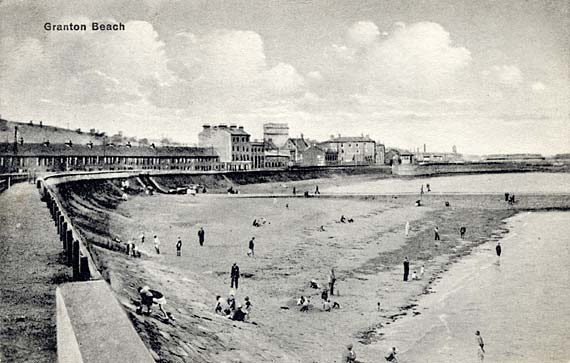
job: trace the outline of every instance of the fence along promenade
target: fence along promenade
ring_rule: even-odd
[[[66,265],[72,268],[74,282],[63,284],[56,288],[57,343],[58,359],[59,363],[112,363],[116,362],[133,363],[151,363],[155,361],[153,357],[138,335],[121,306],[108,285],[103,279],[89,251],[89,246],[83,239],[80,233],[76,230],[56,194],[44,179],[40,179],[35,183],[43,199],[46,203],[56,226],[65,255]]]

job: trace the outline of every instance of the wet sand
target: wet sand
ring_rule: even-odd
[[[424,296],[417,302],[422,315],[399,321],[385,331],[385,350],[389,349],[391,344],[400,347],[401,360],[407,362],[458,362],[477,361],[477,347],[474,331],[480,329],[484,338],[486,351],[485,362],[523,363],[538,362],[567,362],[570,355],[570,339],[567,334],[570,323],[570,288],[570,268],[568,264],[570,257],[570,212],[549,212],[545,213],[522,213],[508,220],[510,233],[501,240],[503,252],[499,260],[495,253],[495,243],[486,243],[476,248],[473,254],[456,263],[433,288],[436,293]]]

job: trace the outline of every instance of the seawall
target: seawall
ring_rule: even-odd
[[[440,163],[418,164],[409,164],[393,165],[391,174],[399,176],[427,176],[438,175],[461,174],[488,173],[505,173],[528,172],[569,172],[569,166],[565,164],[556,165],[549,162],[503,162],[499,163],[495,162],[468,162],[464,163]]]

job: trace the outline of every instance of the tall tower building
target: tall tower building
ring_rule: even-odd
[[[263,138],[266,143],[270,141],[278,147],[280,148],[284,146],[287,142],[289,138],[289,129],[288,124],[284,123],[267,123],[263,125]]]

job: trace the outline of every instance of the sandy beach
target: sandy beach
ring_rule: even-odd
[[[107,278],[143,340],[157,358],[166,362],[239,362],[262,361],[285,362],[339,362],[345,344],[354,343],[360,362],[377,361],[391,343],[385,336],[392,323],[424,314],[418,302],[422,296],[434,293],[433,286],[454,263],[483,243],[496,241],[509,232],[504,221],[522,210],[563,209],[570,205],[568,195],[527,195],[515,206],[510,206],[497,194],[465,195],[426,194],[421,207],[414,206],[417,194],[346,197],[323,195],[317,198],[249,197],[245,194],[230,196],[222,194],[131,196],[127,202],[118,203],[116,186],[107,185],[96,188],[99,193],[89,197],[66,194],[69,207],[91,240],[117,239],[123,242],[134,241],[143,252],[143,258],[134,258],[102,248],[94,248]],[[157,310],[149,317],[135,314],[136,287],[148,285],[164,293],[167,298],[167,310],[174,316],[174,321],[166,321]],[[254,304],[249,323],[234,322],[214,313],[215,295],[227,296],[233,291],[239,304],[247,295]],[[322,288],[326,286],[330,267],[336,270],[338,295],[331,298],[341,305],[341,309],[324,313],[320,297],[321,289],[312,289],[308,282],[314,278]],[[402,261],[406,255],[410,260],[411,272],[425,266],[425,274],[420,281],[402,282]],[[235,261],[240,267],[242,276],[238,290],[230,290],[230,267]],[[302,295],[310,297],[312,306],[308,313],[300,312],[295,300]],[[280,194],[281,183],[263,184],[262,190]],[[247,257],[248,241],[255,236],[255,257]],[[151,237],[156,234],[161,239],[160,256],[154,250]],[[197,232],[203,226],[206,232],[205,246],[199,246]],[[175,246],[178,236],[183,240],[182,256],[176,256]],[[260,227],[252,227],[253,220],[263,218],[268,222]],[[332,185],[343,180],[318,180],[319,185]],[[434,241],[434,226],[439,228],[442,241]],[[340,215],[354,219],[354,223],[339,223]],[[460,226],[468,227],[465,239],[459,237]],[[410,234],[405,236],[406,220],[410,223]],[[247,186],[250,193],[256,193],[255,186]],[[145,234],[145,244],[140,243],[141,232]]]

